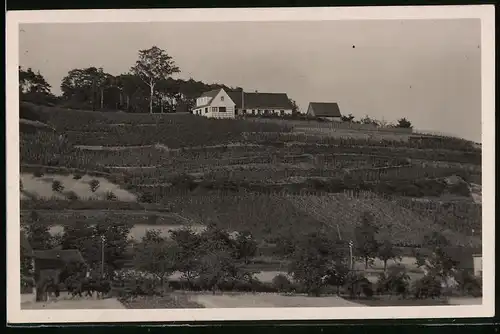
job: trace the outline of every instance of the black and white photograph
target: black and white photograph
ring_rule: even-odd
[[[494,312],[494,6],[420,7],[133,10],[103,10],[10,12],[7,16],[7,146],[8,322],[86,322],[196,320],[267,320],[346,319],[492,316]]]

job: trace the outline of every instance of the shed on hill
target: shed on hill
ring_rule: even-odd
[[[342,121],[342,116],[339,107],[337,103],[323,102],[310,102],[307,111],[307,115],[320,118],[331,121],[338,121],[338,122]]]

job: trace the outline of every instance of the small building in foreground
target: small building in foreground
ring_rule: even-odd
[[[329,102],[310,102],[306,114],[310,116],[320,118],[326,120],[331,121],[342,122],[342,116],[339,107],[337,103]]]

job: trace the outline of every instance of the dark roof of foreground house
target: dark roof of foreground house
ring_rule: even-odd
[[[262,93],[258,92],[250,93],[238,91],[226,91],[235,104],[235,107],[239,109],[243,108],[248,109],[292,109],[292,106],[286,93]],[[210,97],[208,103],[195,108],[201,108],[210,105],[213,99],[215,98],[222,88],[213,90],[204,93],[199,97]]]
[[[227,92],[236,105],[236,108],[241,109],[291,109],[293,108],[289,99],[286,93],[263,93],[257,92],[249,93],[245,92],[242,97],[242,93],[237,91]]]
[[[50,250],[35,250],[34,253],[36,260],[60,260],[64,262],[78,262],[83,263],[85,262],[79,250],[75,249],[59,250],[61,249],[54,249]]]
[[[317,102],[310,102],[308,109],[308,114],[319,117],[341,117],[341,115],[339,107],[337,103]]]

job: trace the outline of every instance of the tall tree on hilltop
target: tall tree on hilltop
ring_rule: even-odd
[[[154,46],[149,49],[141,50],[139,52],[139,58],[131,69],[132,73],[139,76],[150,88],[150,101],[149,105],[150,113],[153,113],[153,100],[155,89],[157,82],[170,76],[175,73],[180,73],[179,69],[175,64],[172,57],[167,54],[166,51],[161,49],[156,46]]]
[[[19,90],[21,94],[32,93],[36,92],[37,93],[42,93],[49,94],[51,86],[47,82],[43,76],[39,72],[35,73],[31,68],[25,70],[21,67],[19,67]]]
[[[63,79],[61,85],[61,89],[63,93],[63,97],[70,101],[80,103],[90,102],[92,109],[95,110],[96,108],[97,97],[99,96],[101,101],[103,101],[103,94],[106,82],[109,81],[110,75],[104,72],[102,68],[90,67],[88,68],[71,70]]]
[[[43,75],[41,75],[39,71],[35,73],[31,68],[25,69],[19,66],[19,95],[21,100],[33,102],[37,104],[46,104],[50,105],[56,102],[57,98],[50,92],[51,86],[46,80]]]

